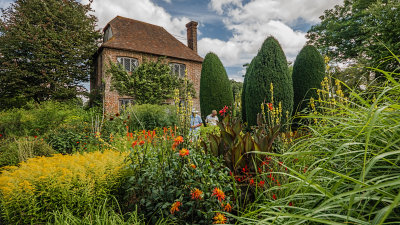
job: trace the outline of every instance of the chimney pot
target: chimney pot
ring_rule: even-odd
[[[190,48],[197,53],[197,27],[198,23],[194,21],[192,21],[186,24],[187,30],[187,37],[188,47]]]

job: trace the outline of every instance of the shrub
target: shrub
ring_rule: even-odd
[[[127,122],[126,126],[129,126],[129,129],[138,130],[146,129],[147,130],[152,130],[158,127],[166,127],[173,126],[177,124],[177,116],[175,111],[175,107],[171,105],[157,105],[146,104],[142,105],[135,105],[127,108],[123,114],[124,118]]]
[[[325,75],[325,66],[324,59],[318,51],[314,46],[306,45],[300,52],[296,58],[293,68],[293,72],[292,77],[293,81],[294,101],[294,112],[303,110],[307,105],[308,101],[312,96],[315,100],[318,98],[316,90],[321,88],[321,83]]]
[[[200,103],[201,113],[204,122],[206,116],[210,114],[212,110],[217,110],[221,109],[225,106],[232,106],[233,102],[233,97],[232,88],[226,72],[224,67],[217,55],[213,53],[208,53],[204,59],[202,66],[201,76],[200,83]]]
[[[261,111],[261,105],[264,101],[277,103],[281,102],[282,106],[282,112],[290,114],[292,113],[293,105],[293,92],[292,79],[289,73],[286,58],[282,49],[277,40],[273,37],[269,37],[264,42],[256,57],[252,61],[247,79],[245,95],[246,117],[249,125],[255,125],[257,121],[257,116]],[[270,86],[272,82],[274,87],[273,102],[270,93]]]
[[[42,135],[56,128],[62,124],[85,119],[85,114],[83,109],[71,103],[61,103],[54,101],[48,101],[41,104],[33,103],[32,102],[28,104],[23,108],[19,109],[13,109],[5,111],[0,111],[0,133],[6,136],[37,136]]]
[[[247,122],[246,105],[246,93],[247,81],[253,64],[251,63],[247,65],[246,72],[244,79],[242,91],[241,100],[241,107],[242,113],[241,111],[242,116],[242,120],[243,122]],[[252,61],[253,62],[254,58]]]
[[[132,208],[137,204],[139,212],[143,214],[149,221],[153,225],[158,218],[169,218],[175,221],[179,224],[211,224],[215,215],[215,211],[221,211],[225,209],[228,202],[233,207],[230,197],[233,193],[233,189],[230,183],[229,170],[223,166],[222,160],[198,150],[190,148],[184,150],[178,138],[174,145],[171,138],[167,137],[164,139],[158,139],[162,142],[150,144],[146,142],[142,145],[136,145],[130,155],[130,166],[133,176],[129,178],[126,186],[127,202],[128,208]]]
[[[40,138],[30,137],[22,137],[18,138],[4,140],[0,146],[0,167],[5,166],[11,165],[15,165],[30,158],[33,158],[37,156],[50,156],[56,153],[44,140]]]
[[[51,215],[50,212],[63,210],[64,207],[70,210],[74,215],[81,216],[90,210],[91,207],[104,203],[105,199],[110,199],[123,181],[125,174],[125,158],[127,154],[108,150],[103,153],[99,152],[69,155],[63,155],[59,154],[52,157],[41,157],[29,159],[18,166],[7,167],[0,176],[0,182],[1,204],[3,215],[6,221],[11,224],[38,224],[46,222]]]

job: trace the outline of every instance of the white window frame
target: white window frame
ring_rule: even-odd
[[[174,63],[169,63],[169,65],[171,70],[171,74],[175,74],[176,75],[180,78],[184,78],[185,76],[186,65],[181,63],[176,63],[172,62]]]
[[[117,63],[121,65],[125,70],[125,71],[129,72],[133,72],[136,67],[138,67],[138,59],[129,57],[117,57]]]

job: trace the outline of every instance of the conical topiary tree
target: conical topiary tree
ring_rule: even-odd
[[[255,57],[250,65],[251,69],[248,74],[245,94],[246,108],[246,117],[249,125],[256,125],[257,119],[257,114],[261,112],[261,105],[264,101],[269,102],[271,101],[271,96],[270,85],[273,84],[274,107],[278,107],[280,101],[282,105],[282,113],[283,117],[281,122],[285,124],[286,112],[291,115],[293,107],[293,88],[291,75],[289,74],[287,62],[285,55],[278,41],[273,37],[268,37],[264,42],[256,57]]]
[[[241,99],[241,107],[242,121],[245,122],[247,121],[246,114],[246,98],[245,100],[246,92],[247,78],[249,73],[250,73],[252,63],[251,65],[251,63],[247,65],[246,71],[243,84]]]
[[[200,84],[200,101],[201,113],[203,120],[210,114],[212,110],[219,110],[226,106],[231,106],[233,103],[233,96],[230,82],[227,75],[226,71],[223,65],[217,55],[213,53],[208,53],[205,57],[202,66]]]
[[[324,77],[325,71],[325,65],[324,60],[322,56],[315,47],[310,45],[306,45],[300,52],[296,58],[293,68],[293,75],[292,73],[294,96],[294,112],[303,110],[307,105],[307,101],[312,97],[317,98],[317,94],[316,89],[321,88],[321,83]]]

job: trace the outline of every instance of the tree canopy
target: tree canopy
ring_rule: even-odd
[[[293,79],[294,101],[294,111],[300,111],[306,107],[309,99],[312,97],[317,100],[317,93],[316,89],[321,89],[321,83],[325,75],[325,63],[323,58],[316,48],[314,46],[306,45],[302,49],[296,58],[293,68],[292,79]]]
[[[289,73],[286,57],[278,41],[273,37],[268,37],[264,42],[256,57],[252,61],[252,62],[248,69],[248,73],[246,73],[245,96],[246,117],[249,125],[256,125],[257,119],[257,114],[261,112],[261,103],[271,103],[272,97],[270,89],[271,83],[273,84],[273,91],[274,107],[278,107],[279,102],[281,102],[283,115],[286,115],[286,111],[290,116],[293,108],[293,92],[292,79]],[[284,124],[285,120],[285,117],[281,119]]]
[[[91,13],[92,11],[90,5],[84,5],[75,0],[66,0],[62,1],[56,0],[16,0],[8,9],[2,9],[2,16],[0,22],[0,106],[11,107],[23,103],[32,99],[39,103],[49,99],[63,100],[73,98],[79,93],[83,92],[82,82],[88,81],[91,70],[91,59],[97,48],[100,32],[95,27],[97,19]]]
[[[205,57],[202,66],[201,76],[200,83],[200,102],[201,114],[203,118],[210,114],[212,110],[219,110],[226,106],[232,106],[233,102],[233,94],[231,84],[229,80],[225,69],[222,63],[217,55],[213,53],[208,53]]]
[[[400,55],[400,1],[396,0],[345,0],[342,5],[337,5],[332,9],[326,10],[321,17],[321,23],[314,26],[307,32],[308,43],[315,46],[334,61],[339,62],[345,62],[349,64],[360,64],[367,66],[379,67],[388,71],[392,71],[397,67],[392,60],[385,61],[384,59],[392,54],[385,48],[387,47],[397,55]]]

